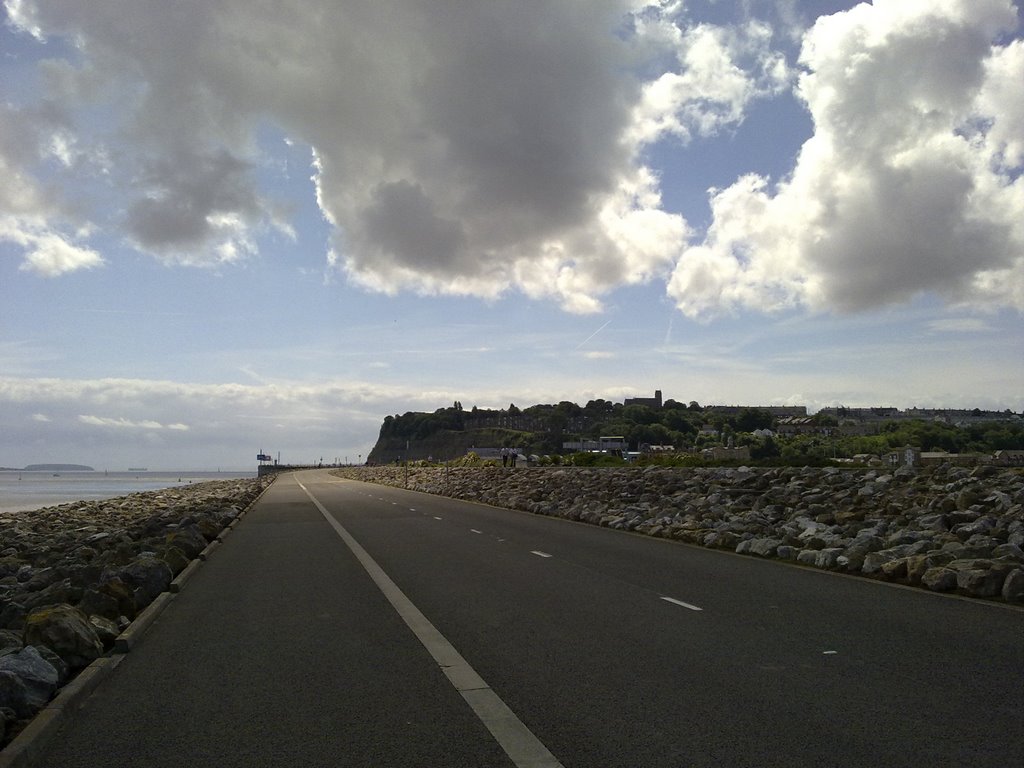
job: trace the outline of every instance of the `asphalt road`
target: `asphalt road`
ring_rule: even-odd
[[[56,740],[46,766],[472,766],[549,765],[580,766],[1024,766],[1024,612],[535,516],[334,478],[323,471],[281,477]],[[466,674],[510,711],[472,705],[477,691],[459,692],[450,680]],[[467,664],[458,675],[443,671],[435,657],[439,643]],[[379,580],[392,584],[386,597],[341,535],[352,538]],[[403,620],[390,600],[396,600],[421,618]],[[514,761],[498,743],[511,727]],[[528,762],[535,748],[554,756]],[[418,640],[409,623],[432,639]]]

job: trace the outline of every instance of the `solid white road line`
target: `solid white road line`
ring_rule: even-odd
[[[661,599],[668,602],[688,609],[694,611],[702,611],[703,609],[695,605],[678,600],[670,597],[662,596]]]
[[[390,603],[424,646],[448,678],[509,757],[517,768],[564,768],[558,760],[485,682],[451,644],[429,621],[351,535],[300,481],[300,486],[328,522],[353,553]]]

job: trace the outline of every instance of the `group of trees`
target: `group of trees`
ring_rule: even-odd
[[[379,437],[390,442],[423,440],[442,431],[484,430],[503,445],[520,447],[531,453],[551,455],[563,454],[562,443],[573,440],[595,440],[602,436],[622,436],[635,450],[644,445],[672,445],[679,453],[716,445],[749,446],[752,461],[811,464],[863,454],[877,456],[910,444],[927,451],[978,452],[1024,448],[1024,424],[1019,420],[984,422],[962,427],[935,421],[896,420],[883,423],[876,435],[844,436],[841,422],[822,414],[810,418],[807,434],[784,437],[753,434],[777,426],[772,413],[760,408],[725,409],[669,400],[660,408],[595,399],[582,406],[565,400],[556,404],[540,404],[521,409],[512,404],[506,409],[463,409],[460,401],[432,413],[410,412],[385,418]]]

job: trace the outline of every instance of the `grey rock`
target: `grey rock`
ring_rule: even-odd
[[[834,569],[838,564],[838,559],[843,552],[843,548],[826,548],[818,552],[815,561],[816,567],[828,569]]]
[[[171,570],[166,562],[155,557],[141,557],[123,568],[119,572],[120,579],[133,590],[136,611],[140,611],[147,606],[162,592],[167,590],[173,577]]]
[[[917,519],[917,523],[918,527],[925,530],[938,531],[949,531],[949,523],[946,515],[939,513],[933,514],[923,515]]]
[[[799,550],[794,547],[795,546],[784,545],[777,547],[776,554],[776,558],[783,560],[796,560]]]
[[[106,648],[112,647],[121,630],[116,622],[101,616],[93,615],[88,617],[89,622],[103,646]]]
[[[992,597],[1000,594],[1007,575],[1005,571],[994,569],[962,569],[957,572],[957,586],[969,595],[977,597]]]
[[[39,655],[53,667],[57,671],[59,684],[62,685],[67,681],[69,674],[69,669],[66,663],[53,651],[45,645],[32,646],[38,651]]]
[[[27,645],[45,645],[52,650],[73,670],[84,667],[103,654],[103,646],[85,615],[75,607],[68,605],[58,605],[38,609],[27,616],[25,630],[25,641]]]
[[[797,557],[797,562],[809,565],[816,565],[816,562],[819,552],[818,550],[809,549],[805,549],[798,552]]]
[[[902,553],[895,548],[868,553],[865,557],[861,567],[861,571],[866,574],[872,574],[877,573],[882,570],[882,566],[887,563],[900,557]]]
[[[750,554],[756,555],[762,557],[771,557],[775,555],[778,548],[782,544],[782,540],[771,538],[759,538],[751,541],[748,550]]]
[[[0,657],[0,675],[7,673],[13,674],[23,683],[21,699],[0,702],[0,706],[9,706],[21,717],[30,716],[44,707],[52,696],[58,685],[59,677],[57,670],[48,662],[41,657],[37,649],[31,646],[27,646],[19,652]]]
[[[15,719],[32,717],[38,710],[32,708],[29,702],[31,695],[25,682],[15,673],[7,671],[0,671],[0,708],[12,710]]]
[[[73,588],[69,579],[53,582],[44,588],[25,597],[23,601],[25,608],[29,611],[42,606],[53,605],[75,601],[76,597],[81,591]]]
[[[19,651],[23,646],[23,644],[20,633],[10,630],[0,630],[0,655],[5,655],[8,653]]]
[[[85,591],[77,606],[80,610],[88,616],[98,616],[114,620],[122,613],[118,599],[111,595],[98,589],[90,589]]]
[[[1002,557],[1009,557],[1019,561],[1024,562],[1024,549],[1015,544],[1007,543],[994,547],[992,551],[992,556],[997,558]]]
[[[954,590],[957,586],[958,581],[957,576],[957,572],[944,567],[935,567],[927,570],[921,578],[921,584],[925,587],[934,591],[945,592]]]
[[[1024,603],[1024,569],[1015,569],[1007,574],[1004,581],[1001,595],[1004,600],[1015,603]]]

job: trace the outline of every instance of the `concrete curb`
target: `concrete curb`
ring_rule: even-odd
[[[190,562],[171,582],[169,586],[169,592],[173,594],[179,593],[186,583],[197,571],[202,563],[197,559]]]
[[[215,550],[221,545],[221,541],[219,539],[215,539],[210,542],[204,550],[200,552],[197,559],[200,561],[206,561]]]
[[[143,635],[201,565],[221,544],[227,533],[238,525],[239,521],[261,500],[276,478],[271,481],[218,535],[171,583],[168,592],[163,592],[115,639],[114,648],[109,654],[94,661],[84,669],[69,683],[61,688],[53,700],[31,720],[15,739],[0,751],[0,768],[31,768],[43,757],[46,747],[66,718],[74,714],[104,679],[110,675],[130,650],[138,644]]]
[[[161,592],[135,619],[114,641],[114,653],[127,653],[139,642],[140,638],[167,606],[174,596],[171,592]]]

